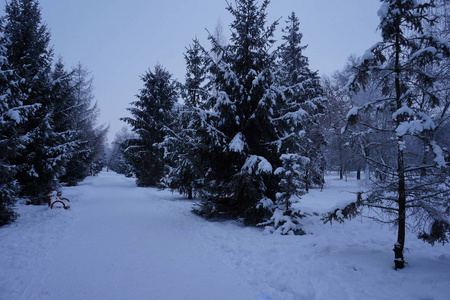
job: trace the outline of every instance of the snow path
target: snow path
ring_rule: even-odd
[[[76,216],[56,249],[51,249],[51,259],[44,268],[25,290],[18,299],[183,299],[199,299],[199,294],[206,299],[253,299],[256,292],[247,287],[225,262],[215,259],[215,254],[207,247],[202,247],[194,226],[202,227],[203,221],[186,224],[185,204],[176,202],[167,203],[155,200],[165,196],[173,201],[173,195],[152,189],[138,189],[132,181],[111,173],[102,173],[100,177],[90,179],[84,184],[83,195],[73,202],[71,212]]]
[[[209,222],[189,213],[193,202],[184,200],[175,194],[150,188],[136,188],[134,180],[112,173],[103,172],[97,177],[90,177],[78,187],[63,188],[63,195],[72,200],[70,211],[28,206],[18,207],[22,217],[13,224],[0,228],[0,300],[71,300],[124,299],[177,300],[181,299],[204,300],[269,300],[386,299],[420,299],[447,300],[450,293],[450,248],[438,245],[433,248],[419,241],[413,236],[408,236],[407,246],[412,250],[405,255],[411,266],[399,272],[392,271],[393,257],[391,249],[396,233],[369,221],[358,218],[344,224],[322,225],[317,215],[304,219],[304,229],[311,234],[302,237],[282,236],[264,236],[259,229],[244,227],[235,222]],[[332,181],[324,192],[314,191],[304,197],[302,204],[305,210],[322,211],[355,197],[349,190],[359,190],[353,182]]]

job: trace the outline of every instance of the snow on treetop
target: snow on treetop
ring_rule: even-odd
[[[376,48],[384,45],[384,42],[378,42],[375,44],[365,51],[366,52],[362,55],[361,60],[363,61],[367,60],[371,60],[375,58],[373,52],[374,49]]]
[[[403,136],[407,134],[411,134],[412,135],[423,132],[423,131],[427,130],[431,130],[435,129],[435,125],[434,123],[429,116],[423,113],[419,113],[419,116],[422,118],[418,120],[409,121],[400,123],[396,129],[395,131],[396,131],[397,136]]]
[[[446,40],[442,38],[434,36],[431,36],[432,39],[436,42],[437,42],[438,46],[440,47],[444,46],[443,47],[450,49],[450,45],[449,41]]]
[[[352,116],[356,116],[357,115],[360,108],[361,107],[355,106],[347,113],[346,118],[347,119],[348,119]]]
[[[260,161],[258,165],[258,173],[271,173],[273,169],[272,165],[263,157],[259,157],[260,159]]]
[[[299,108],[299,109],[293,112],[290,112],[284,115],[283,118],[292,120],[295,123],[301,121],[304,116],[308,115],[308,113],[304,110],[301,108]]]
[[[383,21],[387,16],[389,11],[390,5],[389,3],[385,2],[383,2],[380,8],[377,13],[380,19],[380,21]]]
[[[372,53],[372,49],[368,49],[368,51],[367,49],[363,55],[362,55],[361,59],[362,61],[369,60],[373,60],[374,58],[374,54]]]
[[[9,118],[13,120],[17,123],[19,123],[23,120],[22,119],[20,115],[18,110],[13,109],[6,111],[6,114]]]
[[[392,21],[392,20],[391,16],[399,15],[403,13],[402,12],[399,8],[392,9],[391,6],[393,5],[392,1],[386,0],[382,0],[383,2],[380,8],[377,13],[380,19],[381,24],[382,23]],[[418,4],[417,0],[402,0],[402,5],[409,1],[412,2],[414,8],[418,6]]]
[[[232,106],[233,104],[231,100],[229,99],[228,94],[222,91],[219,91],[217,97],[216,105],[215,105],[214,109],[218,111],[221,106]]]
[[[270,173],[274,170],[272,166],[264,157],[255,155],[250,155],[246,160],[241,170],[244,171],[244,170],[251,174],[256,171],[257,174],[264,173]]]
[[[275,171],[274,174],[277,175],[283,174],[285,171],[286,170],[282,167],[278,167]]]
[[[434,160],[439,168],[444,167],[446,166],[446,162],[444,157],[443,152],[440,146],[435,143],[437,142],[433,141],[429,143],[430,144],[435,155],[435,156]]]
[[[229,145],[229,149],[232,151],[237,152],[241,152],[244,150],[245,144],[244,137],[242,133],[240,132],[235,135],[235,136],[232,140]]]
[[[428,47],[419,50],[412,54],[411,58],[410,56],[410,61],[411,61],[420,56],[424,53],[431,53],[432,55],[436,54],[437,50],[435,47]]]
[[[413,116],[414,115],[414,111],[406,105],[403,105],[402,107],[392,114],[392,119],[395,120],[396,120],[399,115],[405,115],[405,114],[409,116]]]
[[[262,206],[264,208],[272,208],[273,206],[273,202],[270,198],[264,197],[258,202],[258,206]]]

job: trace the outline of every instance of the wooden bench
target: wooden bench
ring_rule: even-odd
[[[61,204],[64,209],[68,209],[71,207],[66,203],[70,202],[70,200],[66,198],[60,197],[62,196],[61,192],[53,191],[47,195],[48,203],[48,205],[52,210],[55,204],[58,204],[54,207],[59,207],[58,205]]]

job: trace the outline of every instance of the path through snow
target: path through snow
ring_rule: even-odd
[[[270,299],[274,300],[333,299],[446,299],[450,293],[450,260],[449,249],[440,246],[432,248],[409,237],[408,244],[415,249],[406,255],[412,265],[399,273],[392,270],[392,253],[388,250],[395,236],[394,232],[359,218],[343,225],[321,225],[317,217],[306,218],[304,227],[310,234],[300,237],[264,236],[259,229],[243,227],[235,222],[208,222],[190,213],[192,203],[166,191],[135,187],[134,180],[112,173],[102,172],[99,176],[89,178],[78,187],[64,188],[62,194],[72,200],[70,211],[50,210],[45,207],[20,206],[22,217],[11,225],[0,228],[0,300],[90,299],[213,300],[247,300]],[[340,188],[321,194],[326,197],[354,197]],[[326,201],[318,191],[314,191],[303,202]]]

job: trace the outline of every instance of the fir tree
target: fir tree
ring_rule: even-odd
[[[119,174],[123,174],[127,176],[127,177],[132,176],[133,170],[131,165],[126,161],[124,151],[127,140],[134,138],[134,135],[129,131],[127,127],[123,127],[117,134],[116,132],[115,138],[112,144],[111,154],[108,161],[108,165],[112,171],[114,171]]]
[[[104,146],[106,135],[108,128],[103,126],[96,127],[97,118],[99,111],[95,99],[93,89],[93,81],[87,68],[80,63],[71,72],[69,78],[70,81],[66,91],[71,91],[71,98],[74,104],[67,108],[67,117],[70,117],[66,124],[70,124],[74,136],[77,142],[77,146],[74,153],[67,163],[65,175],[61,177],[61,181],[69,185],[74,185],[83,180],[86,176],[93,175],[99,172],[104,164]]]
[[[78,150],[81,142],[78,138],[76,128],[77,125],[74,117],[77,106],[76,100],[74,96],[74,90],[71,84],[71,74],[66,71],[61,57],[59,58],[56,63],[53,71],[51,75],[52,87],[51,93],[52,103],[51,122],[52,134],[48,136],[49,139],[53,139],[53,143],[58,145],[58,150],[54,151],[54,154],[58,154],[54,159],[53,164],[62,166],[57,170],[55,169],[58,175],[58,181],[67,174],[67,166],[70,161]]]
[[[195,107],[181,106],[174,110],[174,114],[178,121],[172,125],[170,130],[165,136],[164,141],[160,144],[164,149],[164,157],[168,164],[168,172],[162,181],[162,185],[173,190],[177,190],[182,194],[186,195],[191,200],[195,194],[197,194],[202,185],[202,173],[201,168],[202,162],[196,160],[196,151],[200,148],[195,138]]]
[[[178,122],[174,124],[171,133],[167,134],[164,141],[165,157],[169,160],[170,170],[164,180],[164,184],[172,189],[176,189],[182,194],[187,195],[188,199],[192,199],[194,194],[196,194],[202,185],[202,180],[201,161],[196,161],[196,155],[199,145],[195,138],[196,124],[196,110],[203,106],[206,99],[205,84],[207,74],[205,65],[206,61],[204,51],[198,40],[194,39],[184,55],[186,63],[186,70],[185,83],[182,87],[181,95],[184,101],[184,105],[175,110]]]
[[[294,206],[300,200],[301,196],[305,194],[304,167],[310,163],[310,159],[297,153],[289,153],[281,155],[282,166],[276,169],[274,174],[278,176],[280,180],[276,197],[276,205],[272,217],[266,222],[260,224],[261,226],[265,226],[265,231],[271,233],[276,233],[284,235],[290,234],[301,235],[305,234],[301,228],[300,221],[304,216],[298,208]]]
[[[138,137],[137,138],[128,140],[127,148],[125,152],[128,161],[136,172],[137,182],[139,186],[156,186],[164,176],[166,172],[166,164],[163,158],[164,151],[159,144],[163,142],[165,136],[170,129],[174,118],[173,109],[177,99],[177,84],[171,79],[171,75],[160,65],[156,65],[154,71],[148,70],[141,78],[145,85],[137,96],[138,100],[131,104],[135,107],[127,109],[131,112],[131,117],[121,118],[129,124]]]
[[[280,55],[283,78],[283,82],[289,86],[287,97],[299,107],[305,111],[301,121],[301,128],[305,133],[301,148],[299,151],[302,156],[310,158],[308,162],[302,167],[304,170],[304,187],[307,193],[311,185],[323,186],[324,178],[325,161],[321,149],[325,140],[318,123],[318,119],[324,108],[324,104],[323,91],[320,83],[320,79],[316,72],[310,71],[308,59],[303,53],[307,46],[303,46],[301,43],[303,35],[300,32],[300,22],[293,11],[288,18],[286,27],[282,30],[284,34],[281,39],[285,41],[281,48]]]
[[[212,54],[208,57],[209,97],[204,109],[198,111],[196,137],[200,145],[210,145],[197,150],[197,157],[201,157],[205,174],[205,186],[202,192],[202,202],[196,212],[209,218],[223,215],[241,220],[246,224],[257,224],[267,221],[273,214],[279,189],[280,175],[273,172],[283,165],[281,155],[295,149],[303,135],[299,121],[304,110],[287,100],[287,87],[279,78],[280,73],[276,59],[278,54],[270,51],[274,43],[273,37],[277,22],[266,27],[266,11],[269,1],[263,1],[261,5],[252,0],[235,1],[235,6],[229,5],[228,10],[235,18],[230,27],[232,31],[230,44],[223,45],[210,36],[213,45]]]
[[[183,91],[182,95],[186,106],[191,107],[201,107],[204,103],[206,97],[205,92],[204,84],[206,79],[206,60],[203,47],[200,44],[198,39],[194,39],[192,45],[191,44],[184,55],[186,63],[186,68],[185,83],[183,87]]]
[[[53,135],[51,116],[54,108],[51,95],[52,86],[50,78],[51,71],[52,51],[49,47],[50,34],[45,25],[42,24],[39,2],[35,0],[11,0],[5,7],[6,14],[4,28],[8,61],[18,77],[20,91],[23,96],[23,105],[40,107],[31,118],[27,118],[20,124],[19,133],[27,135],[27,143],[13,162],[19,167],[16,177],[22,186],[22,193],[30,198],[32,203],[43,203],[48,192],[56,188],[57,184],[58,170],[62,167],[57,161],[60,154],[58,146],[60,146],[56,140],[48,137]]]
[[[7,224],[13,221],[17,215],[12,209],[18,190],[18,185],[15,176],[17,167],[14,164],[13,159],[21,147],[23,147],[23,141],[18,131],[18,126],[23,120],[27,118],[29,113],[33,113],[34,109],[27,108],[21,105],[20,91],[17,87],[18,83],[14,72],[10,67],[6,55],[5,41],[2,32],[2,24],[0,19],[0,226]]]

